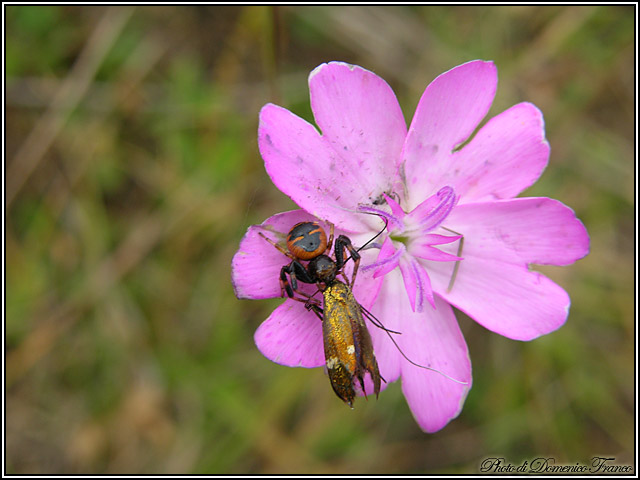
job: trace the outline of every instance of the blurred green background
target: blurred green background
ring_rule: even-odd
[[[8,473],[475,473],[484,457],[501,456],[513,464],[543,456],[567,464],[589,464],[594,454],[615,457],[618,464],[633,464],[635,419],[634,344],[634,6],[339,7],[195,6],[190,7],[6,6],[6,460]],[[567,324],[558,331],[527,344],[505,339],[458,315],[473,361],[474,383],[461,415],[440,432],[429,436],[418,429],[396,383],[375,401],[359,400],[353,412],[336,398],[323,371],[286,368],[267,361],[253,345],[253,332],[281,300],[238,301],[230,285],[230,261],[246,228],[295,205],[271,184],[256,146],[258,111],[264,103],[275,102],[312,121],[306,77],[317,64],[336,59],[360,65],[384,77],[396,91],[408,123],[424,88],[437,75],[461,63],[478,58],[496,62],[500,82],[490,117],[521,101],[531,101],[543,111],[552,158],[540,181],[523,195],[555,197],[573,208],[591,235],[591,255],[569,267],[541,269],[570,293],[573,303]]]

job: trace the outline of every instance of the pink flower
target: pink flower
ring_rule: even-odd
[[[280,296],[279,272],[289,260],[258,235],[259,230],[277,240],[297,222],[317,218],[333,223],[359,247],[384,227],[378,216],[363,213],[377,213],[387,219],[388,227],[371,248],[361,251],[363,257],[353,295],[388,328],[402,333],[393,337],[410,360],[438,370],[467,384],[457,383],[440,374],[415,367],[404,358],[382,330],[368,324],[381,374],[389,383],[401,377],[403,393],[421,429],[436,432],[459,414],[471,384],[471,366],[467,347],[453,312],[453,305],[488,329],[515,340],[530,340],[558,329],[567,319],[571,299],[561,287],[529,267],[536,264],[568,265],[588,254],[589,234],[570,208],[555,200],[547,198],[513,198],[536,181],[548,163],[549,151],[541,112],[531,103],[519,103],[488,121],[475,135],[471,135],[488,112],[496,91],[497,72],[493,62],[471,61],[440,75],[425,89],[408,130],[394,92],[384,80],[363,68],[338,62],[320,65],[309,76],[312,110],[321,134],[310,124],[281,107],[268,104],[260,112],[259,145],[267,171],[276,186],[295,201],[302,210],[281,213],[248,230],[232,263],[232,277],[237,297],[256,299]],[[287,366],[317,367],[324,365],[321,322],[299,302],[286,299],[255,332],[256,345],[267,358]],[[313,294],[315,287],[304,284],[303,290]]]

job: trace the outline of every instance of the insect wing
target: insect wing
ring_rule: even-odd
[[[376,360],[373,351],[371,338],[363,319],[360,307],[348,286],[340,282],[336,282],[325,289],[324,294],[324,310],[323,329],[325,356],[328,372],[333,389],[341,399],[351,406],[355,397],[355,392],[353,386],[354,377],[358,379],[364,392],[364,375],[367,370],[370,374],[374,382],[374,390],[377,396],[380,389],[380,377]]]
[[[331,384],[338,397],[352,407],[355,394],[353,387],[353,376],[356,372],[357,363],[352,325],[350,317],[350,312],[344,297],[339,290],[336,284],[326,288],[323,295],[324,299],[323,332],[325,359]]]
[[[358,377],[363,391],[366,397],[366,392],[364,384],[364,373],[368,371],[370,373],[374,386],[374,392],[377,398],[380,391],[381,382],[381,378],[378,367],[377,361],[374,354],[372,339],[363,319],[362,312],[360,305],[354,300],[355,309],[353,317],[355,321],[352,323],[356,348],[356,353],[358,360]]]

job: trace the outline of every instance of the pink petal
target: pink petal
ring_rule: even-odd
[[[420,229],[426,232],[436,228],[444,221],[456,204],[458,199],[453,188],[449,186],[444,186],[435,194],[425,200],[411,211],[407,216],[407,224],[414,225],[419,225]]]
[[[445,262],[449,262],[454,261],[463,260],[463,257],[458,257],[455,255],[449,254],[429,245],[412,245],[410,252],[411,255],[422,259],[436,261]]]
[[[325,218],[346,229],[359,231],[365,228],[366,214],[361,220],[351,212],[365,194],[357,181],[349,176],[348,169],[342,157],[323,139],[312,125],[283,108],[268,103],[261,109],[258,133],[258,142],[267,172],[276,186],[299,206],[319,218]]]
[[[457,193],[461,195],[461,203],[466,202],[513,198],[525,189],[535,183],[548,163],[550,149],[545,137],[543,115],[535,106],[529,103],[522,103],[514,106],[490,120],[465,147],[452,155],[450,167],[439,179],[434,178],[435,182],[454,185]]]
[[[359,204],[356,210],[361,213],[378,216],[385,224],[384,228],[389,231],[402,232],[404,228],[404,224],[401,219],[405,215],[403,211],[401,217],[398,217],[393,214],[379,208],[363,204]],[[390,198],[385,195],[384,198]],[[394,208],[392,204],[391,206],[392,210]]]
[[[459,232],[465,236],[463,257],[466,257],[468,234],[484,236],[483,242],[493,241],[496,245],[513,253],[527,263],[557,265],[568,265],[589,254],[589,237],[585,227],[572,210],[560,201],[544,197],[528,197],[501,201],[460,205],[451,213],[446,222],[448,227]]]
[[[450,243],[454,242],[462,237],[462,235],[446,235],[430,234],[426,234],[421,237],[421,239],[425,245],[438,245]]]
[[[353,292],[356,299],[362,306],[369,308],[376,300],[384,278],[377,278],[374,274],[374,270],[368,270],[363,267],[373,262],[376,257],[376,250],[364,250],[360,252],[361,258],[361,262],[355,283],[352,287]],[[344,270],[349,281],[351,282],[353,266],[353,262],[349,261],[346,265]]]
[[[375,269],[374,278],[378,278],[385,275],[396,268],[398,265],[400,258],[405,251],[404,245],[400,243],[397,249],[390,237],[386,237],[380,250],[376,261],[363,267],[363,270],[370,270]]]
[[[545,198],[523,198],[506,201],[459,205],[447,219],[447,227],[464,234],[464,248],[457,276],[451,291],[447,292],[454,265],[440,262],[424,262],[428,269],[436,292],[490,330],[513,339],[530,340],[555,330],[565,323],[571,300],[563,289],[543,275],[528,268],[530,263],[566,265],[588,254],[589,241],[585,228],[570,209],[557,201]],[[453,249],[453,244],[441,247]]]
[[[400,268],[411,307],[413,311],[422,312],[425,296],[429,303],[435,308],[433,293],[430,280],[428,275],[422,266],[411,256],[405,254],[400,261]]]
[[[377,297],[383,284],[384,277],[375,280],[369,273],[368,278],[362,282],[360,288],[356,287],[354,293],[356,299],[363,309],[363,317],[368,330],[374,342],[374,352],[382,377],[385,381],[381,382],[380,392],[386,389],[389,384],[396,380],[399,374],[399,369],[396,374],[391,374],[386,356],[375,345],[379,345],[375,339],[378,335],[384,334],[379,325],[380,320],[376,317],[366,305],[371,306]],[[365,389],[368,396],[375,395],[372,381],[369,375],[365,375]],[[357,381],[353,383],[359,396],[364,395]],[[365,284],[370,291],[367,293],[363,294],[362,284]],[[397,365],[395,357],[393,363]],[[375,292],[375,298],[371,295]],[[373,315],[373,321],[370,319]]]
[[[367,398],[373,396],[375,399],[374,387],[373,383],[369,374],[365,374],[364,381],[366,393]],[[384,381],[381,381],[380,392],[384,391],[392,382],[382,375],[380,379],[384,378]],[[358,396],[365,396],[359,384],[359,380],[354,380],[354,388]]]
[[[465,384],[458,383],[438,373],[420,368],[413,365],[403,357],[384,332],[377,329],[372,332],[374,336],[374,345],[383,376],[395,379],[399,368],[401,372],[403,392],[415,418],[422,429],[428,432],[434,432],[444,427],[448,422],[459,414],[467,394],[471,386],[471,364],[466,343],[450,306],[436,296],[435,301],[436,309],[426,309],[421,313],[413,312],[405,294],[402,280],[396,271],[386,276],[374,312],[387,328],[402,332],[393,336],[405,355],[415,363],[433,368]]]
[[[450,168],[450,159],[453,149],[467,139],[487,113],[494,98],[497,86],[497,71],[494,63],[477,60],[456,67],[440,75],[427,87],[420,100],[408,133],[403,152],[404,170],[409,195],[407,212],[414,208],[444,185],[440,180]]]
[[[257,329],[254,336],[255,343],[263,355],[274,362],[286,366],[312,368],[322,366],[325,362],[323,344],[322,322],[314,313],[307,311],[303,303],[288,299],[283,304],[276,308],[268,318]]]
[[[382,325],[388,329],[401,332],[402,321],[401,312],[398,308],[398,298],[403,297],[402,302],[412,311],[408,303],[403,281],[401,275],[394,272],[383,277],[383,281],[376,302],[369,310]],[[368,323],[369,331],[373,340],[374,350],[378,363],[381,375],[389,384],[399,378],[401,371],[401,361],[405,361],[401,356],[397,348],[387,336],[392,335],[396,342],[400,335],[396,334],[389,334],[383,330]]]
[[[284,239],[291,228],[297,223],[305,221],[317,221],[317,219],[302,210],[296,210],[278,214],[269,218],[259,226],[250,226],[240,243],[239,249],[233,257],[231,267],[232,282],[236,296],[241,299],[259,299],[281,297],[279,278],[281,268],[291,262],[289,258],[280,252],[259,235],[259,232],[285,247]],[[283,233],[280,237],[275,232]]]
[[[363,231],[372,220],[366,215],[358,216],[352,214],[360,203],[371,204],[380,199],[384,192],[399,190],[398,162],[406,133],[406,126],[398,103],[390,87],[380,78],[364,69],[333,61],[316,68],[310,75],[311,104],[323,136],[310,124],[283,108],[268,103],[261,111],[258,141],[266,169],[275,185],[301,207],[320,218],[324,218],[349,231]]]
[[[427,234],[421,236],[418,244],[418,239],[410,244],[409,252],[412,256],[427,260],[446,262],[462,260],[463,258],[443,251],[437,248],[433,247],[433,245],[440,245],[453,243],[455,242],[459,249],[459,241],[462,237],[462,235],[449,235]]]
[[[435,372],[423,370],[408,363],[403,363],[402,374],[403,392],[417,422],[424,431],[433,432],[440,430],[451,420],[459,415],[472,383],[470,359],[466,343],[450,306],[436,296],[436,311],[425,309],[423,321],[410,322],[413,328],[405,330],[401,345],[404,352],[415,362],[439,370],[452,378],[447,378]],[[462,384],[453,380],[467,383]]]
[[[347,175],[342,181],[356,181],[361,183],[361,202],[372,203],[381,193],[391,190],[399,180],[398,171],[400,156],[407,130],[405,120],[396,96],[391,88],[383,79],[371,72],[360,67],[340,62],[332,62],[318,66],[310,75],[309,82],[311,105],[315,119],[325,139],[342,159],[344,163],[340,167]]]
[[[386,193],[383,195],[392,212],[393,216],[397,218],[401,222],[397,222],[402,224],[406,214],[402,209],[399,203],[396,202],[393,198],[389,196]]]

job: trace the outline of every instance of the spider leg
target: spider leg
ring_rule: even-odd
[[[346,262],[349,258],[353,259],[354,263],[352,278],[350,286],[354,285],[360,262],[361,256],[352,244],[350,239],[344,235],[340,235],[335,242],[335,250],[336,264],[339,270],[343,268]],[[349,252],[351,256],[345,260],[345,252],[344,254],[345,247]]]

